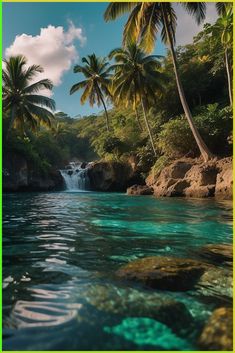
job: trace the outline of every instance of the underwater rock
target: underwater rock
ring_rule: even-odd
[[[141,347],[152,346],[156,351],[156,347],[159,350],[192,350],[193,348],[187,341],[175,335],[167,326],[152,319],[146,318],[127,318],[122,320],[120,324],[112,327],[104,326],[104,331],[108,333],[114,334],[125,338],[125,339],[134,343]]]
[[[188,328],[193,320],[191,315],[185,305],[182,303],[165,296],[163,296],[157,293],[149,293],[130,288],[122,288],[114,286],[96,285],[89,288],[84,295],[87,302],[98,310],[117,315],[129,317],[148,317],[159,321],[169,326],[176,331],[184,328]]]
[[[232,308],[227,308],[223,307],[215,310],[212,314],[204,328],[198,342],[200,348],[202,349],[214,351],[220,350],[225,351],[233,351],[233,313]]]
[[[232,266],[233,256],[233,248],[232,244],[207,244],[200,249],[199,253],[201,256],[206,258],[206,259],[216,263],[224,263],[224,261],[226,265],[230,264],[230,266]]]
[[[196,286],[199,292],[205,296],[207,296],[227,299],[228,301],[232,300],[233,294],[233,281],[232,272],[231,270],[213,267],[211,267],[206,270],[199,280]]]
[[[206,269],[208,265],[194,260],[155,256],[156,257],[149,257],[143,258],[133,261],[122,267],[116,272],[117,276],[126,280],[132,280],[140,282],[150,287],[158,289],[177,291],[184,291],[192,289]]]

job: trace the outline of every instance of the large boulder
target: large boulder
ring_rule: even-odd
[[[135,184],[135,185],[130,186],[132,187],[127,188],[127,195],[151,195],[153,194],[153,190],[152,188],[147,186],[148,185],[139,185]]]
[[[233,256],[233,245],[231,244],[208,244],[206,245],[205,245],[199,249],[199,255],[205,258],[213,263],[218,264],[222,263],[226,265],[232,266]]]
[[[50,171],[47,175],[35,171],[30,165],[24,157],[16,153],[7,154],[4,158],[3,167],[3,191],[9,192],[24,191],[40,191],[59,190],[63,190],[63,179],[59,171],[55,170]]]
[[[180,330],[183,328],[188,328],[192,321],[192,317],[191,315],[183,303],[177,301],[170,298],[167,295],[163,296],[157,293],[141,292],[135,289],[129,288],[117,287],[113,285],[97,285],[90,286],[84,294],[86,301],[97,309],[103,312],[108,312],[106,313],[130,317],[146,317],[155,319],[163,323],[168,325],[175,330]]]
[[[213,298],[220,301],[226,301],[227,303],[232,301],[233,293],[233,275],[232,270],[227,268],[209,267],[203,274],[200,278],[196,286],[197,292],[203,295],[204,297]]]
[[[90,182],[90,186],[91,190],[98,191],[122,191],[126,190],[127,186],[129,186],[129,181],[133,176],[133,171],[130,165],[128,164],[116,162],[106,162],[98,161],[100,162],[95,162],[91,164],[88,168],[88,175]]]
[[[227,308],[223,307],[215,310],[212,314],[209,320],[203,330],[201,335],[199,339],[199,346],[202,350],[219,351],[233,351],[233,312],[232,308]]]
[[[9,154],[6,155],[3,162],[3,190],[6,191],[16,191],[27,186],[28,184],[28,167],[27,162],[24,157],[18,154],[12,153],[11,155]]]
[[[158,197],[167,196],[178,196],[200,198],[211,197],[215,196],[231,199],[232,195],[232,158],[226,158],[218,160],[216,159],[211,160],[206,163],[201,159],[183,158],[172,162],[161,171],[154,175],[153,171],[146,180],[146,184],[154,189],[154,195]]]
[[[131,262],[119,269],[116,273],[119,278],[140,282],[150,287],[163,290],[184,291],[192,289],[209,265],[194,260],[156,256],[139,259]]]
[[[228,199],[232,199],[233,189],[233,173],[232,162],[232,158],[225,158],[219,162],[219,170],[220,170],[217,176],[216,183],[215,191],[215,195],[217,198]]]

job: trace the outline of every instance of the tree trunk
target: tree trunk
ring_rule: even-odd
[[[155,158],[157,156],[156,151],[154,144],[151,130],[149,124],[147,117],[145,105],[142,97],[141,96],[141,101],[143,112],[145,122],[149,136],[151,144],[154,154]]]
[[[9,135],[14,123],[15,118],[16,108],[17,107],[13,106],[11,111],[9,124],[7,132],[6,139],[7,140],[9,139]]]
[[[170,47],[170,51],[171,51],[174,70],[179,95],[182,106],[192,132],[197,144],[200,151],[205,162],[206,162],[213,157],[212,153],[209,150],[205,143],[201,137],[195,124],[192,117],[189,107],[187,103],[182,84],[178,71],[176,55],[175,52],[172,37],[169,28],[169,22],[168,24],[167,14],[164,7],[164,4],[162,4],[162,11],[165,29],[166,31],[167,37]]]
[[[229,63],[228,54],[228,50],[226,47],[225,52],[225,62],[227,74],[228,86],[229,97],[230,101],[230,105],[233,106],[233,100],[232,87],[231,72]]]
[[[109,119],[108,114],[105,103],[103,98],[102,93],[100,90],[99,86],[97,84],[98,94],[101,100],[105,111],[105,115],[106,121],[107,132],[110,132]]]
[[[136,96],[134,99],[134,107],[136,120],[140,130],[143,131],[143,130],[140,120],[138,112],[136,105]]]

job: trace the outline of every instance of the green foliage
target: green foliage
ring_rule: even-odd
[[[110,96],[110,71],[114,72],[112,93],[116,93],[116,98],[113,103],[114,107],[108,111],[109,125],[110,131],[107,131],[106,122],[107,115],[104,113],[82,117],[78,113],[74,119],[62,112],[56,113],[54,122],[49,130],[42,126],[33,133],[32,124],[24,119],[24,131],[18,126],[10,131],[9,141],[4,141],[4,147],[3,156],[15,151],[23,155],[35,171],[46,174],[53,168],[58,169],[74,159],[82,161],[90,161],[100,158],[107,160],[129,161],[132,157],[137,163],[138,169],[145,178],[151,169],[156,175],[171,159],[183,156],[198,156],[199,152],[186,119],[183,113],[176,85],[171,54],[169,53],[158,62],[154,56],[148,56],[134,46],[130,46],[128,50],[118,49],[113,51],[115,62],[113,67],[107,67],[107,61],[91,56],[83,59],[83,66],[77,66],[75,71],[84,74],[85,80],[73,86],[71,93],[80,88],[84,89],[83,100],[88,99],[92,105],[98,99],[101,105],[103,98]],[[231,64],[231,36],[224,36],[222,41],[222,33],[228,27],[219,22],[214,25],[206,24],[203,29],[194,39],[193,43],[176,48],[176,53],[180,76],[184,87],[187,100],[193,111],[193,117],[196,125],[201,135],[212,152],[217,155],[230,155],[232,151],[232,110],[228,106],[227,81],[224,58],[225,39]],[[96,77],[101,89],[101,93],[97,99],[94,84],[91,92],[88,88],[93,76],[87,68],[94,65],[96,60],[101,77]],[[155,158],[149,141],[141,103],[141,94],[144,94],[148,112],[147,117],[152,134],[154,146],[156,150]],[[4,109],[3,120],[3,133],[6,137],[11,115],[10,109]],[[147,94],[146,77],[151,79],[151,94]],[[143,79],[144,85],[134,81],[138,74]],[[41,85],[50,84],[44,80]],[[54,102],[46,101],[48,105]]]
[[[209,147],[214,154],[223,155],[229,154],[232,152],[228,137],[231,136],[232,128],[232,111],[230,107],[226,107],[221,109],[217,103],[198,108],[198,113],[194,117],[195,122],[201,134],[206,141]],[[181,116],[173,119],[162,125],[162,129],[158,136],[158,146],[163,154],[171,158],[175,158],[183,156],[189,153],[192,155],[197,155],[198,151],[197,147],[185,117]]]
[[[53,86],[52,82],[47,79],[43,79],[34,83],[33,81],[37,74],[43,72],[43,68],[38,65],[34,65],[27,67],[27,59],[23,56],[15,56],[4,60],[4,68],[2,72],[3,86],[2,91],[3,95],[2,99],[3,103],[3,111],[9,114],[8,133],[13,126],[18,127],[23,132],[28,126],[35,132],[41,123],[45,126],[51,126],[51,122],[54,118],[53,112],[55,109],[55,102],[51,99],[37,93],[42,89],[47,89],[52,90]]]
[[[169,165],[170,160],[168,156],[164,155],[160,156],[162,157],[159,157],[153,166],[151,170],[151,174],[154,176],[156,176],[160,174],[163,169],[163,168],[167,166],[168,163]]]
[[[228,138],[232,136],[233,122],[233,118],[232,109],[229,105],[221,109],[217,103],[204,106],[196,117],[196,123],[198,128],[202,135],[207,141],[208,146],[212,150],[214,154],[223,155],[232,154],[232,147]]]
[[[196,143],[195,143],[190,129],[185,117],[181,116],[181,117],[176,118],[169,121],[162,126],[162,130],[158,136],[158,146],[162,153],[167,156],[173,158],[177,158],[182,156],[186,154],[190,151],[196,153],[197,149]]]

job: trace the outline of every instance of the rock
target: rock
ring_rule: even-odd
[[[200,348],[204,350],[219,351],[233,351],[233,313],[232,308],[227,308],[223,307],[215,310],[212,314],[209,320],[203,330],[198,343]]]
[[[154,195],[158,197],[167,196],[179,196],[199,198],[212,197],[214,196],[226,199],[231,199],[232,195],[232,158],[226,158],[218,160],[216,159],[211,160],[206,163],[199,159],[183,158],[173,162],[155,175],[151,174],[146,178],[146,184],[154,189]]]
[[[232,266],[233,256],[233,245],[231,244],[208,244],[204,246],[199,250],[199,252],[200,256],[204,257],[208,260],[210,260],[214,263],[224,263],[225,261],[226,265],[228,265]]]
[[[98,191],[125,191],[128,185],[128,180],[133,176],[133,172],[131,166],[127,164],[116,162],[93,162],[88,168],[88,176],[90,180],[90,184],[91,190]]]
[[[189,259],[184,259],[165,257],[156,256],[154,257],[147,257],[133,261],[122,267],[116,273],[118,277],[127,280],[132,280],[141,282],[144,284],[153,288],[166,290],[179,291],[185,291],[193,288],[208,266],[200,262]]]
[[[169,197],[176,196],[182,196],[184,193],[185,187],[186,189],[189,185],[189,182],[187,180],[181,179],[179,180],[169,187],[167,191],[165,196],[171,196]],[[171,178],[170,180],[172,180]],[[169,183],[168,184],[169,186]]]
[[[164,168],[161,173],[152,178],[149,176],[146,180],[146,184],[153,187],[154,191],[154,195],[159,197],[164,196],[183,196],[183,190],[182,185],[176,185],[179,181],[183,179],[188,170],[193,166],[192,161],[185,162],[184,160],[179,160],[174,162],[170,165]],[[185,187],[189,186],[187,182],[184,186]],[[175,190],[174,188],[175,185]]]
[[[63,179],[59,171],[52,170],[46,175],[40,173],[36,173],[30,165],[25,158],[20,155],[15,153],[10,153],[12,154],[8,154],[4,157],[3,176],[3,190],[7,192],[24,191],[38,191],[59,190],[63,190]]]
[[[218,171],[215,161],[210,161],[207,163],[197,164],[192,167],[184,177],[190,182],[190,186],[184,192],[185,196],[190,197],[201,198],[210,197],[214,196],[215,188],[216,178]]]
[[[86,168],[88,163],[86,162],[82,162],[80,166],[81,169],[85,169]]]
[[[138,185],[136,184],[132,186],[127,189],[127,194],[130,195],[151,195],[153,194],[153,190],[152,188],[145,185]]]
[[[126,340],[136,344],[138,350],[167,351],[171,350],[176,351],[192,351],[194,347],[190,344],[187,340],[177,336],[169,327],[155,320],[148,318],[142,317],[144,318],[125,318],[117,325],[109,327],[105,326],[104,331],[120,337],[124,337]]]
[[[3,164],[3,190],[6,191],[16,191],[21,188],[26,187],[28,184],[28,167],[27,162],[24,157],[20,156],[19,154],[13,153],[11,154],[7,154],[4,159]]]
[[[183,328],[188,328],[192,321],[192,317],[184,304],[162,295],[156,293],[152,294],[145,292],[141,292],[135,289],[118,287],[111,285],[96,285],[89,288],[84,295],[88,303],[97,309],[111,314],[119,315],[129,317],[148,317],[159,321],[170,326],[171,327],[176,330],[180,330]]]
[[[233,295],[233,281],[232,270],[221,268],[213,267],[209,267],[203,274],[200,278],[196,286],[197,291],[204,296],[209,297],[213,297],[222,301],[231,302]]]
[[[223,160],[222,159],[222,163],[221,160],[219,164],[220,171],[217,176],[216,183],[215,191],[215,195],[217,198],[228,199],[232,199],[233,191],[233,175],[232,162],[232,158],[227,158]]]

